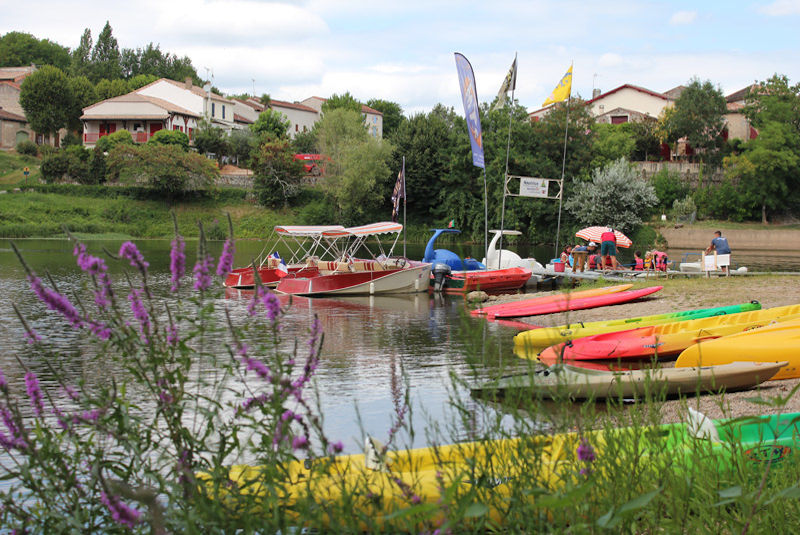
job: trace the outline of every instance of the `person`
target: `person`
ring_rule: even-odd
[[[560,261],[566,265],[570,263],[570,258],[572,250],[571,246],[567,245],[564,249],[560,255]]]
[[[604,267],[608,267],[610,261],[611,269],[618,270],[618,265],[616,257],[617,253],[616,248],[616,236],[612,228],[608,227],[606,231],[601,234],[601,251],[600,253],[603,258],[603,263]]]
[[[597,245],[594,241],[590,241],[587,247],[588,252],[587,263],[587,269],[592,270],[597,269],[598,256],[597,251]]]
[[[655,270],[660,271],[666,272],[669,264],[667,253],[654,249],[652,253],[653,262]]]
[[[706,250],[706,254],[712,253],[710,251],[715,251],[719,254],[731,254],[731,250],[729,245],[727,239],[723,237],[721,231],[715,231],[714,235],[715,237],[711,240],[711,244]]]
[[[588,246],[578,244],[572,249],[573,263],[573,270],[577,272],[584,271],[584,268],[588,254],[589,250]]]
[[[644,262],[644,270],[649,271],[654,270],[655,268],[655,263],[653,258],[653,254],[650,250],[645,253]]]
[[[634,252],[634,264],[633,269],[636,271],[643,271],[644,269],[644,260],[641,255],[641,251],[638,250]]]

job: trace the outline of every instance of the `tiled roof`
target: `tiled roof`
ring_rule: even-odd
[[[295,109],[297,110],[311,112],[316,114],[317,112],[315,109],[308,106],[302,104],[283,101],[272,99],[270,102],[270,107],[275,106],[275,107],[284,108]]]
[[[671,100],[675,100],[680,97],[681,93],[686,89],[686,86],[680,85],[664,92],[664,95]]]
[[[145,88],[152,86],[161,82],[166,82],[183,89],[191,92],[199,96],[204,97],[206,96],[206,92],[201,87],[192,85],[191,88],[186,88],[185,82],[180,82],[165,78],[161,78],[159,79],[136,90],[136,91],[140,91]],[[211,99],[213,100],[226,102],[230,100],[211,91]]]
[[[36,70],[36,66],[30,65],[31,66],[11,67],[6,67],[0,68],[0,80],[19,82]]]
[[[23,123],[27,123],[27,119],[23,116],[10,112],[0,108],[0,120],[5,120],[19,122]]]
[[[253,121],[250,120],[238,114],[234,114],[234,122],[241,123],[249,124],[253,124]]]
[[[135,92],[130,93],[109,99],[96,103],[83,109],[84,114],[81,118],[91,119],[94,118],[123,118],[156,119],[165,118],[169,113],[173,113],[195,117],[200,117],[198,114],[159,98],[143,95]],[[125,103],[150,103],[164,110],[166,113],[161,115],[147,114],[131,114],[130,112],[115,114],[117,113],[107,113],[94,115],[87,112],[101,105],[114,102]]]
[[[22,90],[20,84],[10,81],[4,80],[0,80],[0,85],[7,85],[12,87],[18,90]]]
[[[238,103],[240,103],[249,107],[255,110],[256,111],[263,111],[264,107],[260,104],[249,99],[245,100],[236,98],[238,99],[232,99],[234,100]]]
[[[757,88],[757,84],[752,84],[735,92],[731,94],[726,97],[726,102],[730,103],[744,100],[749,92]]]
[[[590,100],[586,101],[586,104],[590,104],[594,102],[619,91],[627,88],[647,94],[664,100],[669,100],[669,98],[663,94],[642,87],[629,84],[624,84],[618,87],[600,95]]]

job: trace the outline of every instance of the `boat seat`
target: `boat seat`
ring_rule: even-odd
[[[317,266],[320,271],[329,272],[347,272],[351,270],[350,266],[347,262],[327,261],[318,262]]]

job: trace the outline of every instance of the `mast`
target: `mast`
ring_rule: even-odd
[[[503,179],[503,188],[500,231],[498,254],[498,269],[502,268],[501,262],[503,245],[504,219],[507,184],[507,179],[509,167],[510,142],[511,136],[513,109],[516,80],[517,56],[516,51],[513,66],[514,70],[513,77],[511,102],[509,108],[508,136],[507,137],[507,148],[505,162],[505,169]],[[486,259],[488,263],[488,247]]]

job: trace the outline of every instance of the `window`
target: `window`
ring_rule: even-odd
[[[627,123],[629,119],[627,115],[618,115],[616,116],[611,116],[611,124],[620,124]]]
[[[193,137],[193,128],[189,127],[191,128],[188,128],[188,136],[190,141],[192,141]]]
[[[215,116],[215,103],[212,102],[211,105],[211,115],[212,117]]]
[[[295,132],[298,132],[299,130],[299,125],[297,124],[295,124]]]
[[[225,119],[225,105],[222,105],[222,119]]]

